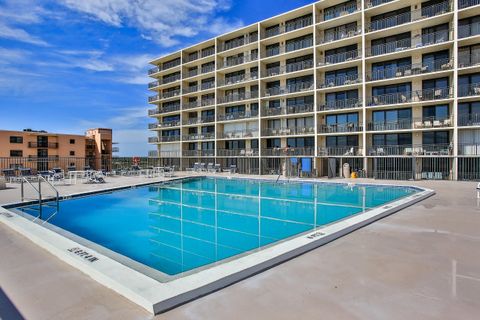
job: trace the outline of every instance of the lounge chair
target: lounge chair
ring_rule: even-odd
[[[205,163],[200,163],[200,168],[199,168],[201,172],[205,172],[206,171],[206,167]]]
[[[93,174],[89,175],[85,183],[95,184],[99,184],[104,183],[106,182],[102,173],[100,172],[94,172]]]
[[[207,166],[207,172],[214,172],[214,164],[212,163],[208,163]]]
[[[215,164],[215,171],[216,173],[221,172],[221,165],[219,164]]]
[[[33,180],[38,177],[37,176],[33,174],[33,173],[31,168],[19,168],[19,174],[21,178],[24,178],[28,180]]]
[[[164,170],[164,177],[173,177],[174,175],[175,168],[174,166],[172,167],[165,167]]]

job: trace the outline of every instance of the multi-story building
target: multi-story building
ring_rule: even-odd
[[[97,128],[87,130],[86,135],[78,135],[51,133],[44,131],[36,131],[28,129],[21,131],[12,131],[0,130],[0,169],[30,168],[34,171],[40,171],[49,170],[55,167],[59,167],[66,170],[70,167],[78,170],[82,170],[86,167],[109,170],[111,168],[112,154],[115,150],[112,146],[112,129]]]
[[[371,177],[390,179],[480,179],[480,0],[377,0],[355,1],[330,0],[318,2],[231,32],[151,61],[155,67],[149,71],[149,76],[156,79],[148,88],[156,93],[148,99],[155,108],[149,111],[149,116],[157,120],[148,127],[155,135],[148,140],[158,148],[150,154],[161,157],[166,163],[188,168],[196,162],[218,163],[225,167],[235,164],[241,173],[296,172],[302,164],[302,169],[321,176],[331,172],[338,174],[343,163],[349,163],[353,169],[362,169]]]

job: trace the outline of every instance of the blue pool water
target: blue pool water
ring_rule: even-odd
[[[310,183],[297,183],[277,184],[273,182],[238,179],[212,178],[195,178],[175,181],[164,185],[142,187],[62,201],[59,212],[49,222],[61,228],[169,275],[174,275],[229,258],[359,213],[417,192],[415,188],[382,186],[349,186],[342,184]],[[18,209],[30,214],[37,215],[29,207]],[[44,209],[44,218],[49,216],[48,209]]]

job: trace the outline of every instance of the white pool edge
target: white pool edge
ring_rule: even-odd
[[[182,304],[220,289],[272,267],[345,235],[364,226],[423,200],[435,194],[434,190],[413,186],[407,186],[416,188],[419,192],[382,206],[337,222],[317,230],[274,245],[230,261],[216,265],[210,268],[164,283],[159,282],[108,257],[10,211],[0,206],[0,221],[60,259],[86,274],[101,284],[111,289],[154,314],[163,312]],[[93,257],[99,259],[92,262],[85,258]],[[76,247],[76,252],[68,251]],[[383,186],[393,186],[386,184],[377,184]]]

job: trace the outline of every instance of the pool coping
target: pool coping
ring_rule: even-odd
[[[345,235],[362,227],[425,199],[435,194],[433,190],[415,186],[366,183],[353,183],[357,185],[366,185],[392,187],[406,187],[415,188],[419,192],[350,217],[272,245],[244,256],[221,263],[195,273],[167,282],[160,282],[113,259],[87,246],[81,244],[43,226],[29,220],[3,207],[0,207],[0,221],[67,263],[88,275],[98,282],[134,302],[154,314],[161,313],[192,300],[218,290],[284,262]],[[62,198],[66,199],[161,183],[160,181],[73,194]],[[319,180],[295,179],[290,182],[329,183],[351,185],[352,183]],[[235,176],[235,179],[242,179],[274,181],[273,179],[242,177]],[[176,180],[203,177],[195,175],[170,180]],[[9,204],[7,208],[13,208],[19,204]]]

